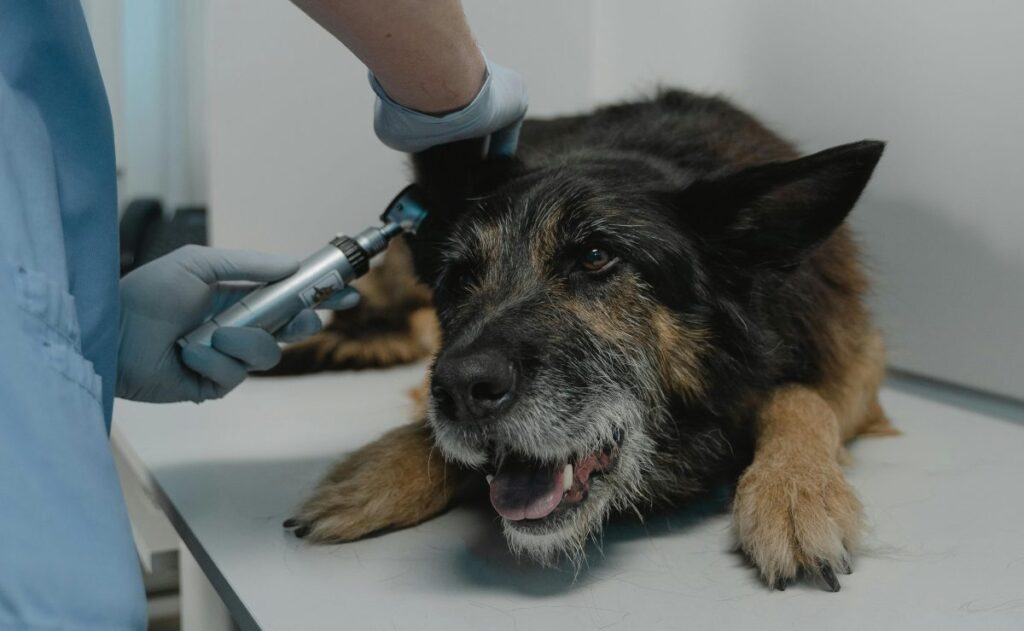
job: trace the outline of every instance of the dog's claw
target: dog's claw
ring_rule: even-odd
[[[299,521],[296,517],[292,517],[285,520],[282,524],[283,528],[289,529],[295,527],[299,525]]]
[[[824,581],[829,591],[834,593],[840,591],[840,584],[833,568],[827,561],[820,561],[818,566],[819,574]]]
[[[312,528],[308,525],[302,525],[293,531],[294,536],[301,539],[306,537],[310,532]]]
[[[784,577],[779,577],[774,580],[770,586],[772,590],[785,591],[787,585],[787,581]]]
[[[848,575],[852,574],[852,569],[849,557],[844,557],[842,560],[842,564],[840,570],[844,575]]]

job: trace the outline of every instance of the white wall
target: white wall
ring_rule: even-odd
[[[877,282],[876,308],[890,344],[892,363],[909,370],[1019,398],[1024,397],[1024,156],[1023,3],[1009,1],[970,1],[861,0],[857,2],[726,0],[628,2],[624,0],[601,0],[596,9],[595,92],[598,101],[627,97],[658,82],[726,93],[808,151],[871,136],[890,142],[874,179],[854,215]]]
[[[588,0],[463,0],[463,5],[477,41],[490,58],[501,64],[515,69],[525,77],[530,97],[530,116],[543,117],[575,113],[593,107],[593,89],[594,3]]]
[[[205,13],[205,0],[81,0],[110,104],[115,136],[115,149],[118,167],[118,206],[138,197],[161,198],[168,213],[183,205],[206,203],[206,175],[205,104],[202,76],[204,61],[202,23]]]
[[[372,96],[363,66],[327,33],[285,0],[221,0],[206,5],[206,75],[208,150],[213,243],[224,246],[255,248],[304,256],[339,231],[354,232],[376,221],[381,209],[408,179],[403,156],[382,146],[372,133]],[[576,110],[588,104],[590,83],[589,60],[591,33],[586,0],[551,3],[538,0],[511,2],[467,1],[466,9],[481,45],[491,57],[526,74],[535,112],[546,114]]]

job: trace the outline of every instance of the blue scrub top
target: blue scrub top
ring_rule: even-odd
[[[67,291],[74,298],[82,345],[82,354],[93,366],[102,383],[102,400],[105,422],[109,430],[116,375],[119,313],[118,290],[119,258],[117,224],[116,172],[111,114],[81,7],[76,0],[0,0],[0,73],[7,89],[27,100],[22,107],[36,110],[33,117],[43,123],[53,158],[53,173],[32,174],[35,186],[52,186],[58,198],[62,244],[49,226],[31,233],[45,232],[37,243],[18,242],[19,233],[11,231],[2,246],[23,249],[35,268],[58,280],[66,275]],[[44,222],[53,218],[34,215],[33,221]],[[4,233],[15,226],[4,225]]]
[[[72,0],[0,0],[0,393],[0,629],[144,629],[145,603],[139,567],[108,441],[116,370],[119,319],[116,181],[111,115],[80,4]]]

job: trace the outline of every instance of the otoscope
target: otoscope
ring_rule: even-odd
[[[211,346],[213,333],[220,327],[258,327],[274,334],[304,308],[314,308],[324,300],[367,272],[372,258],[384,250],[393,238],[406,232],[415,233],[427,214],[420,189],[414,184],[402,190],[392,201],[381,216],[382,226],[368,228],[351,238],[340,233],[324,247],[303,261],[298,271],[286,278],[263,286],[249,293],[236,303],[178,340],[179,346],[195,343]]]

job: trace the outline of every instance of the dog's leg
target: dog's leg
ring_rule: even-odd
[[[466,473],[458,468],[445,462],[434,446],[433,439],[425,422],[421,421],[389,431],[374,442],[351,454],[333,468],[293,518],[284,523],[286,527],[295,527],[295,535],[320,543],[336,543],[354,540],[383,529],[407,527],[428,519],[445,510]]]
[[[858,436],[895,436],[900,435],[900,431],[894,427],[881,405],[876,396],[874,400],[871,402],[866,421],[859,429]]]
[[[846,571],[849,563],[848,552],[856,542],[861,526],[861,504],[845,480],[838,461],[840,446],[839,419],[824,398],[814,390],[800,385],[790,385],[778,389],[761,411],[754,461],[739,480],[734,507],[734,522],[741,547],[759,569],[764,580],[771,586],[782,588],[801,571],[820,575],[832,591],[839,590],[834,571]]]
[[[892,426],[878,399],[878,392],[885,375],[885,347],[880,332],[872,330],[864,339],[864,343],[856,353],[850,353],[850,359],[844,363],[843,369],[819,390],[836,413],[839,421],[840,439],[845,442],[859,436],[890,436],[899,435],[899,431]]]
[[[884,372],[884,347],[877,333],[870,334],[861,350],[844,366],[845,370],[827,385],[815,388],[791,383],[776,390],[760,410],[754,460],[739,480],[734,506],[734,524],[741,547],[759,569],[766,583],[781,589],[800,572],[820,576],[833,592],[840,588],[834,572],[849,572],[850,560],[862,527],[862,505],[845,479],[839,463],[847,456],[841,442],[862,434],[895,434],[876,397]]]

